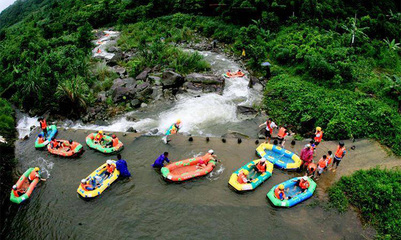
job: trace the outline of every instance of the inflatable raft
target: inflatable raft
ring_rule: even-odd
[[[64,144],[68,144],[69,146],[69,141],[65,140],[58,140],[58,141],[62,147],[57,148],[59,149],[53,148],[51,148],[51,144],[48,144],[47,148],[50,153],[52,154],[61,156],[66,157],[71,157],[76,156],[82,153],[83,151],[83,147],[80,143],[76,142],[73,142],[71,147],[65,147]]]
[[[161,172],[163,176],[166,180],[177,182],[184,181],[193,178],[203,176],[209,173],[215,168],[216,162],[210,155],[206,154],[206,155],[194,158],[187,159],[172,163],[162,168]],[[201,169],[197,169],[196,167],[198,163],[202,159],[206,163],[206,167]]]
[[[300,180],[302,178],[300,177],[296,177],[279,184],[273,187],[267,194],[267,196],[270,200],[274,206],[281,207],[291,207],[296,205],[310,198],[313,194],[316,188],[317,184],[310,178],[308,178],[309,186],[307,190],[302,193],[300,187],[296,186],[296,181]],[[280,184],[283,184],[285,189],[285,193],[287,197],[291,197],[291,199],[285,200],[281,200],[277,198],[276,197],[274,192],[275,190]]]
[[[57,133],[57,129],[56,125],[51,125],[47,127],[47,132],[46,139],[43,143],[39,144],[38,141],[39,137],[36,138],[35,144],[35,148],[37,149],[44,148],[51,140]],[[42,134],[44,137],[44,133],[43,131],[39,134]]]
[[[106,147],[106,143],[112,141],[112,137],[110,136],[104,135],[104,140],[103,144],[97,143],[96,145],[94,142],[94,138],[96,135],[96,133],[90,133],[86,138],[86,142],[89,147],[99,151],[103,153],[112,153],[120,151],[123,149],[123,144],[119,139],[119,142],[117,146],[115,147]]]
[[[272,176],[273,168],[273,164],[268,161],[264,162],[266,163],[266,172],[262,173],[256,172],[253,171],[253,174],[251,171],[256,165],[260,160],[259,158],[258,160],[254,160],[243,166],[232,174],[229,181],[229,185],[233,187],[235,190],[240,191],[246,191],[253,190],[260,185],[265,181]],[[253,178],[252,183],[248,183],[242,184],[237,181],[239,172],[244,169],[247,170],[252,173],[248,174]]]
[[[223,74],[224,77],[228,78],[243,77],[246,75],[242,72],[237,72],[229,75],[226,73]]]
[[[21,187],[26,189],[26,192],[20,196],[16,196],[13,191],[14,190],[11,190],[10,199],[11,202],[19,204],[24,201],[28,199],[31,195],[36,186],[40,180],[38,178],[34,179],[31,183],[29,182],[28,177],[30,174],[34,169],[35,168],[29,168],[19,179],[16,184],[16,185],[18,189],[21,188]]]
[[[278,146],[273,145],[271,144],[263,143],[258,147],[257,147],[256,151],[259,156],[264,158],[272,163],[278,168],[289,170],[295,170],[299,168],[302,164],[302,160],[295,154],[289,151]]]
[[[91,180],[95,178],[95,176],[97,176],[101,177],[101,181],[100,182],[96,187],[95,189],[90,191],[84,190],[80,184],[77,190],[77,192],[81,197],[86,198],[93,198],[103,193],[103,191],[109,187],[114,181],[116,181],[120,174],[116,167],[114,171],[109,177],[106,177],[105,175],[107,163],[105,163],[98,168],[93,172],[85,179],[90,180]]]

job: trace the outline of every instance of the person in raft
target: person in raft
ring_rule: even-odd
[[[239,173],[237,179],[238,183],[243,184],[249,183],[253,180],[252,179],[248,179],[247,176],[249,175],[249,171],[245,169],[241,169]]]
[[[114,133],[112,136],[112,140],[106,144],[106,147],[111,148],[111,147],[115,147],[119,144],[119,140]]]
[[[266,172],[266,161],[263,157],[254,167],[253,169],[255,172],[262,173]]]
[[[121,154],[118,154],[117,156],[116,167],[119,172],[120,172],[120,176],[123,177],[127,178],[131,177],[131,174],[128,169],[127,163],[123,158],[122,160]]]
[[[90,183],[91,182],[85,179],[82,179],[81,182],[81,186],[84,191],[91,191],[95,189],[95,187]]]
[[[231,69],[227,70],[226,75],[228,76],[232,76],[231,70],[229,70]]]
[[[279,129],[278,135],[277,138],[282,148],[284,148],[285,143],[286,139],[286,137],[290,135],[289,131],[286,128],[286,124],[285,126],[281,126]]]
[[[207,165],[203,158],[200,158],[200,159],[197,164],[196,167],[196,169],[202,169],[206,167]]]
[[[303,176],[303,177],[296,181],[294,182],[296,182],[296,186],[300,187],[301,188],[301,192],[298,193],[300,193],[304,192],[308,189],[310,185],[308,181],[308,177],[307,176]]]
[[[337,168],[333,169],[333,172],[335,172],[342,159],[343,159],[346,153],[346,149],[344,145],[344,142],[340,141],[334,156],[334,160],[332,166],[329,170],[331,170],[335,164]]]
[[[71,138],[68,142],[64,142],[60,145],[63,145],[61,146],[67,148],[66,152],[67,151],[73,150],[76,146],[76,144],[74,144],[72,139]]]
[[[310,144],[307,144],[302,150],[300,156],[300,158],[303,162],[302,168],[305,169],[307,169],[309,164],[312,163],[313,159],[313,149],[312,149]]]
[[[38,144],[43,144],[45,141],[46,140],[42,134],[39,134],[38,137]]]
[[[322,131],[321,127],[316,127],[316,130],[314,139],[316,147],[319,145],[322,140],[323,135],[323,131]]]
[[[164,167],[164,162],[170,163],[170,160],[168,158],[168,152],[165,152],[159,156],[151,166],[154,168],[160,168]]]
[[[46,181],[46,179],[41,178],[41,174],[40,169],[39,167],[35,167],[34,170],[32,170],[28,177],[28,179],[31,183],[32,182],[36,179],[38,178],[38,179],[42,181]]]
[[[56,137],[52,137],[50,144],[51,144],[51,148],[54,149],[54,148],[57,149],[60,147],[60,142],[59,142],[54,138]]]
[[[323,156],[318,162],[317,170],[318,176],[316,180],[318,180],[318,179],[321,175],[324,170],[327,166],[327,157],[328,156],[324,155]]]
[[[270,139],[271,139],[273,134],[273,130],[274,128],[278,128],[278,126],[273,122],[272,118],[269,118],[266,122],[259,125],[259,127],[261,127],[265,125],[266,125],[265,138],[266,136],[265,144],[268,140],[269,145],[270,143]]]
[[[114,172],[115,168],[115,167],[112,160],[107,160],[106,163],[107,163],[106,168],[105,174],[104,172],[105,178],[106,178],[110,177],[113,172]]]
[[[204,156],[204,160],[213,160],[217,161],[217,155],[214,154],[214,150],[210,149]]]
[[[26,185],[26,182],[24,182],[24,184],[19,188],[17,188],[17,185],[13,185],[12,187],[13,193],[15,197],[19,197],[26,193],[27,187],[23,185]],[[29,187],[29,182],[28,185]]]
[[[41,117],[38,119],[38,120],[40,124],[40,126],[44,134],[45,139],[47,135],[47,124],[45,119]]]
[[[95,135],[94,139],[94,143],[97,144],[102,144],[104,140],[104,137],[102,129],[101,131],[100,129],[96,135]]]
[[[288,196],[287,198],[285,194],[284,185],[282,184],[280,184],[275,190],[274,192],[277,199],[281,200],[281,201],[285,200],[290,199]]]

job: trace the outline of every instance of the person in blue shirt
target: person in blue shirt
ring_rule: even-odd
[[[128,169],[127,162],[124,160],[122,158],[120,154],[117,155],[116,167],[119,172],[121,177],[127,177],[127,178],[131,177],[131,174]]]
[[[160,168],[164,167],[164,162],[170,163],[170,160],[168,158],[168,152],[165,152],[159,156],[152,165],[153,168]]]

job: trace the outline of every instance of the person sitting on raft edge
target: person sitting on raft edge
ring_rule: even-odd
[[[51,148],[54,149],[54,148],[57,149],[60,147],[60,143],[54,138],[56,137],[52,137],[50,144],[51,144]]]
[[[310,185],[308,181],[308,177],[307,176],[303,176],[303,177],[296,181],[294,182],[296,182],[296,186],[300,187],[301,188],[301,192],[305,192],[309,187]]]
[[[255,164],[252,170],[258,173],[262,173],[266,172],[266,159],[263,158],[261,159],[260,160],[256,165]]]
[[[115,167],[113,163],[115,163],[111,160],[107,160],[106,163],[107,163],[106,167],[105,176],[106,178],[111,176],[111,175],[114,171]]]
[[[285,193],[284,186],[283,184],[280,184],[275,190],[274,192],[277,199],[281,200],[281,201],[290,199],[290,197],[286,197]]]
[[[99,130],[97,134],[96,134],[94,138],[94,142],[95,144],[99,144],[100,143],[101,145],[104,140],[104,138],[103,131],[101,130]]]
[[[19,197],[26,193],[26,188],[20,187],[22,188],[17,188],[17,185],[13,185],[12,187],[14,196],[17,197]]]
[[[239,172],[238,177],[237,179],[238,183],[243,184],[249,183],[253,180],[251,179],[247,179],[248,174],[249,176],[249,171],[245,169],[243,169]]]
[[[68,142],[64,142],[62,143],[62,147],[64,147],[69,148],[65,151],[69,152],[68,151],[72,150],[76,147],[74,143],[73,145],[73,141],[71,138]]]
[[[46,179],[41,178],[41,174],[40,169],[39,167],[35,167],[34,170],[32,170],[28,177],[28,179],[31,183],[32,182],[37,178],[42,181],[46,181]]]
[[[120,176],[123,177],[127,178],[131,177],[131,174],[128,169],[127,163],[123,158],[122,160],[121,154],[118,154],[117,156],[116,167],[119,172],[120,172]]]
[[[160,168],[164,167],[164,162],[170,163],[170,160],[168,158],[168,152],[165,152],[159,156],[151,166],[154,168]]]
[[[106,147],[111,148],[111,147],[115,147],[119,144],[119,140],[114,133],[112,136],[112,140],[106,144]]]
[[[92,185],[93,184],[88,183],[90,182],[85,179],[82,179],[81,182],[81,186],[84,191],[91,191],[95,189]]]
[[[39,134],[38,137],[38,144],[43,144],[45,141],[45,139],[42,134]]]

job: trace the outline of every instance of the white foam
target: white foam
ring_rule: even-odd
[[[22,115],[22,117],[18,120],[16,129],[17,129],[19,137],[19,139],[21,139],[28,135],[29,136],[31,132],[31,126],[38,126],[38,118],[36,117],[30,117],[26,115]]]

